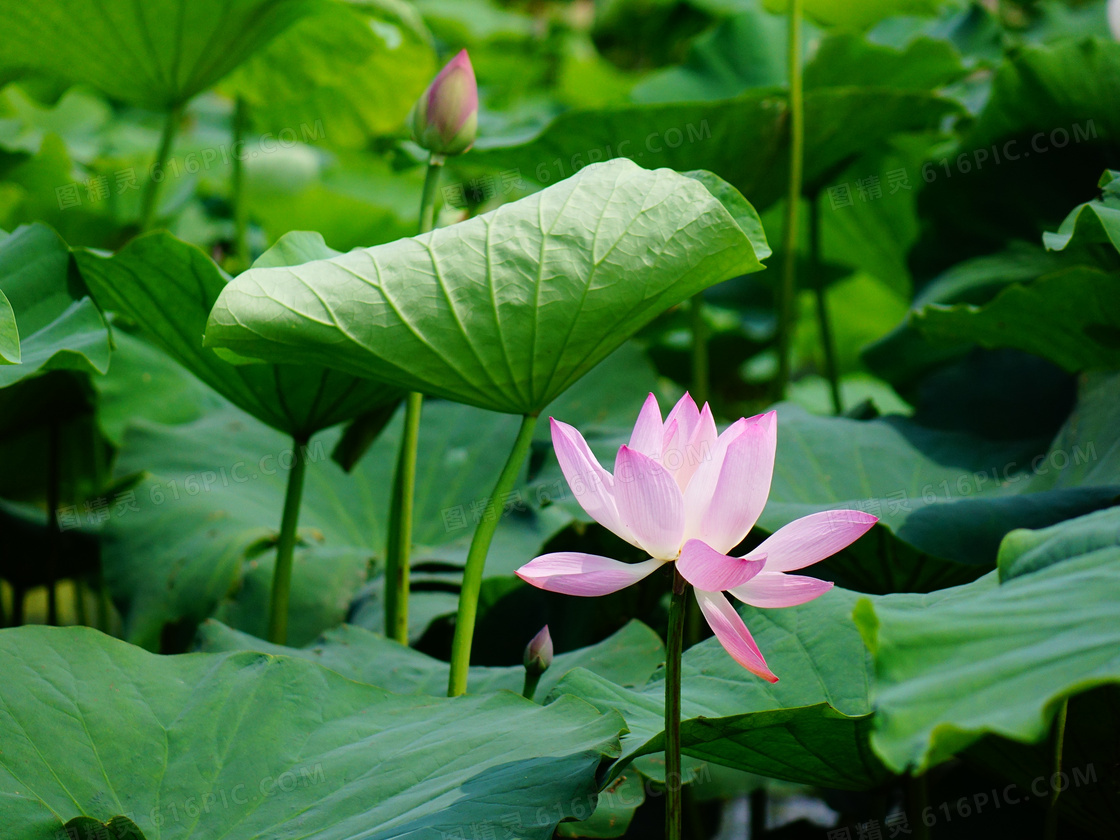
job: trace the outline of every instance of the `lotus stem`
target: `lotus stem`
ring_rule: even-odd
[[[1054,723],[1052,770],[1051,781],[1053,788],[1048,806],[1044,828],[1044,840],[1057,840],[1059,821],[1057,806],[1059,797],[1064,788],[1062,781],[1062,769],[1065,732],[1068,713],[1068,698],[1064,698],[1059,708]]]
[[[277,553],[270,599],[268,641],[281,645],[287,644],[289,608],[293,559],[306,466],[306,450],[307,438],[295,436],[292,445],[293,457],[288,479],[280,531],[277,546]]]
[[[683,778],[681,768],[680,729],[681,705],[681,668],[687,600],[688,584],[674,566],[672,595],[670,602],[666,643],[665,728],[666,840],[682,840],[682,796]]]
[[[390,514],[391,522],[386,554],[385,589],[386,596],[385,615],[385,635],[407,646],[409,639],[408,605],[410,581],[410,557],[419,431],[423,400],[422,393],[412,392],[406,397],[404,427],[394,480]]]
[[[459,696],[466,692],[471,649],[477,614],[477,607],[486,557],[500,518],[497,511],[491,511],[494,515],[482,517],[476,529],[469,549],[461,588],[451,656],[448,696]],[[491,494],[490,503],[495,506],[511,491],[530,449],[537,419],[536,415],[524,415],[509,456]]]
[[[533,701],[540,681],[543,674],[527,671],[525,677],[523,685],[522,696],[526,699]]]
[[[803,177],[804,139],[804,112],[801,58],[801,36],[802,0],[789,0],[788,9],[789,18],[788,35],[790,155],[787,200],[783,238],[783,261],[781,281],[778,294],[778,370],[775,385],[776,399],[783,399],[790,378],[792,334],[794,325],[794,306],[797,285],[796,281],[798,232],[798,213]]]
[[[422,195],[419,222],[419,230],[421,234],[429,232],[434,228],[435,206],[435,199],[444,159],[441,155],[430,154],[426,172]]]
[[[828,310],[826,293],[820,253],[820,204],[819,195],[814,195],[810,203],[810,269],[814,278],[816,308],[825,367],[825,375],[828,380],[834,415],[840,415],[843,411],[843,407],[839,381],[835,347]]]
[[[144,192],[140,222],[141,233],[151,229],[155,221],[158,210],[158,200],[162,185],[168,174],[166,169],[174,140],[182,114],[182,105],[177,105],[168,110],[162,132],[156,159],[151,170],[149,179]]]
[[[418,392],[410,392],[405,401],[405,418],[401,444],[393,480],[389,528],[386,548],[385,591],[385,635],[403,644],[408,645],[409,615],[410,560],[419,431],[424,397]],[[435,200],[443,159],[435,154],[429,156],[421,202],[418,231],[422,234],[432,231],[434,224]]]

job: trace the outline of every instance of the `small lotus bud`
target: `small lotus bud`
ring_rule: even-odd
[[[473,145],[477,135],[478,109],[478,93],[474,72],[467,51],[462,49],[441,71],[413,107],[408,119],[413,138],[421,147],[437,155],[452,155],[464,153]]]
[[[553,657],[553,645],[547,624],[529,643],[526,647],[524,655],[524,666],[529,673],[536,675],[543,674],[551,665]]]
[[[1108,20],[1112,36],[1115,40],[1120,41],[1120,0],[1109,0],[1107,11]]]

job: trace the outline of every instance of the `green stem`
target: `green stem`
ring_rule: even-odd
[[[412,533],[418,440],[423,401],[422,393],[412,392],[406,397],[404,428],[392,486],[389,529],[386,546],[385,593],[385,635],[403,644],[408,645],[408,610]],[[432,154],[429,158],[421,200],[419,220],[419,234],[425,234],[433,229],[437,190],[443,162],[443,157]]]
[[[248,104],[240,95],[236,100],[233,123],[233,149],[231,194],[232,214],[235,228],[234,245],[234,253],[236,266],[239,271],[247,269],[251,263],[251,255],[248,239],[248,209],[245,195],[244,138],[248,124]]]
[[[1061,702],[1054,724],[1054,735],[1053,740],[1054,746],[1051,781],[1057,781],[1053,788],[1046,816],[1044,831],[1044,840],[1057,840],[1059,822],[1057,806],[1059,797],[1063,789],[1061,782],[1061,776],[1066,724],[1068,713],[1068,697]]]
[[[696,403],[700,405],[709,400],[710,378],[710,370],[708,348],[708,334],[705,320],[702,293],[697,293],[690,301],[690,315],[692,338],[692,373],[691,394]]]
[[[385,635],[407,646],[409,639],[408,605],[410,578],[410,557],[419,430],[423,401],[422,393],[412,392],[406,397],[404,427],[393,485],[393,496],[391,504],[391,524],[387,547],[385,599]]]
[[[46,496],[47,513],[48,547],[46,561],[47,589],[47,623],[51,626],[58,626],[57,583],[58,569],[61,552],[61,531],[58,519],[58,508],[60,504],[61,484],[60,450],[61,446],[59,424],[55,422],[50,424],[48,432],[47,498]]]
[[[783,238],[783,253],[784,259],[778,297],[778,370],[775,386],[777,399],[783,399],[790,377],[792,334],[794,323],[794,308],[796,289],[796,268],[798,233],[798,211],[803,178],[804,138],[804,114],[801,57],[801,36],[802,0],[789,0],[788,48],[789,82],[790,157],[787,200]]]
[[[843,410],[834,342],[827,304],[826,291],[820,254],[820,204],[819,195],[814,195],[810,203],[810,270],[814,278],[816,309],[825,364],[825,373],[829,384],[834,414],[839,415]]]
[[[670,603],[666,644],[665,717],[666,813],[666,840],[682,840],[682,796],[683,778],[681,770],[680,721],[681,666],[688,584],[674,566],[672,595]]]
[[[531,701],[533,700],[543,672],[533,672],[526,670],[525,678],[523,686],[522,696]]]
[[[508,458],[491,494],[489,514],[482,517],[474,533],[466,561],[460,595],[451,656],[448,696],[459,696],[466,692],[469,663],[477,612],[477,607],[487,553],[499,522],[501,501],[512,489],[530,448],[537,419],[536,415],[524,415],[516,438]]]
[[[930,830],[924,819],[925,812],[929,806],[928,788],[926,774],[909,775],[907,787],[908,812],[916,816],[913,822],[914,828],[914,840],[930,840]]]
[[[435,200],[444,157],[431,153],[426,172],[421,201],[419,224],[419,230],[421,234],[429,232],[434,228]]]
[[[298,436],[293,438],[293,460],[289,471],[287,487],[277,548],[277,553],[270,600],[268,636],[268,641],[281,645],[286,644],[293,558],[306,465],[306,438]]]
[[[174,106],[167,112],[158,150],[143,197],[140,224],[141,233],[152,229],[158,208],[158,199],[162,184],[167,180],[168,174],[166,169],[174,139],[182,113],[182,106]]]

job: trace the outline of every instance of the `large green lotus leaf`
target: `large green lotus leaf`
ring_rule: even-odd
[[[109,368],[110,342],[108,328],[101,313],[79,280],[71,274],[70,250],[57,234],[45,225],[35,224],[18,229],[0,243],[0,292],[5,299],[0,305],[0,341],[7,363],[0,366],[0,389],[48,370],[68,369],[102,374]]]
[[[435,55],[426,30],[414,11],[403,3],[388,3],[383,0],[322,3],[314,14],[302,18],[238,68],[221,87],[249,102],[253,120],[265,132],[306,125],[329,114],[329,128],[324,125],[322,143],[350,148],[363,148],[370,138],[399,131],[409,110],[436,72]],[[404,10],[408,20],[395,13]]]
[[[116,468],[119,474],[145,473],[132,505],[109,518],[102,537],[107,581],[125,618],[127,639],[154,649],[166,632],[182,642],[189,639],[196,624],[213,614],[232,592],[233,602],[222,607],[223,615],[244,629],[262,632],[260,611],[273,560],[290,458],[291,440],[230,406],[174,427],[139,421],[128,428]],[[341,621],[363,578],[358,572],[383,551],[391,478],[401,428],[398,416],[349,475],[328,457],[338,433],[334,429],[311,440],[294,569],[294,644],[305,643]],[[425,406],[417,473],[416,556],[443,565],[454,587],[473,521],[486,509],[485,489],[493,484],[516,432],[516,418],[436,401]],[[507,575],[532,557],[553,531],[530,507],[531,496],[523,495],[522,509],[501,518],[488,575]]]
[[[999,577],[1004,581],[1042,569],[1069,558],[1091,553],[1100,549],[1120,547],[1120,509],[1115,507],[1096,512],[1046,528],[1037,530],[1023,529],[1012,531],[1001,543],[998,561]]]
[[[0,796],[8,830],[27,840],[55,840],[64,821],[81,816],[103,821],[127,815],[149,840],[299,836],[311,840],[431,840],[477,829],[497,835],[505,826],[532,840],[546,840],[575,803],[594,801],[599,762],[618,753],[619,716],[601,713],[572,697],[544,708],[508,693],[453,699],[397,695],[349,680],[311,662],[250,652],[159,657],[86,628],[67,630],[31,627],[0,631],[0,659],[6,679],[1,719]]]
[[[785,194],[788,165],[788,111],[785,92],[779,88],[755,89],[737,97],[709,102],[622,105],[598,110],[581,109],[564,112],[539,131],[479,141],[465,164],[482,164],[498,170],[518,170],[523,179],[544,183],[568,176],[590,162],[626,156],[646,167],[667,167],[679,170],[708,169],[728,181],[761,211]],[[805,177],[807,187],[822,186],[834,170],[890,137],[907,132],[933,130],[960,106],[932,93],[883,88],[833,87],[805,91],[806,142]]]
[[[770,532],[800,516],[832,508],[854,508],[873,513],[896,540],[885,543],[870,537],[829,562],[840,576],[875,591],[924,590],[969,580],[994,567],[1000,540],[1014,528],[1039,528],[1113,504],[1120,495],[1120,467],[1114,454],[1098,449],[1097,434],[1084,428],[1083,420],[1099,412],[1100,400],[1116,393],[1114,388],[1083,402],[1049,449],[1037,441],[992,441],[967,433],[932,429],[898,416],[864,421],[813,416],[792,406],[779,408],[778,450],[770,499],[758,524]]]
[[[735,96],[747,88],[786,84],[788,74],[785,47],[787,41],[785,19],[765,13],[761,8],[754,8],[723,21],[715,28],[697,38],[682,65],[650,73],[632,89],[631,96],[637,102],[676,102],[717,100]]]
[[[751,88],[788,84],[785,20],[757,10],[728,19],[710,33],[697,40],[683,65],[650,75],[632,90],[634,101],[649,103],[709,101],[733,97]],[[818,40],[813,30],[803,35],[803,46],[808,60],[804,69],[805,90],[844,87],[885,88],[926,92],[959,79],[966,72],[958,52],[948,41],[919,37],[899,48],[871,42],[855,33],[841,33],[822,38],[811,52],[810,45]]]
[[[60,0],[43,7],[33,7],[15,0],[0,1],[0,29],[6,33],[5,46],[0,53],[0,82],[27,75],[53,78],[66,83],[92,85],[111,97],[145,107],[159,108],[182,103],[209,87],[305,13],[321,5],[307,0],[155,0],[141,4],[107,4],[94,0]]]
[[[218,393],[262,421],[293,436],[304,437],[374,407],[395,401],[400,395],[395,389],[319,367],[292,365],[233,365],[202,345],[202,336],[208,313],[229,279],[203,251],[161,230],[133,240],[111,258],[81,248],[73,252],[80,271],[100,303],[136,322],[151,340]]]
[[[980,114],[955,147],[924,167],[923,212],[927,219],[918,255],[940,270],[964,258],[997,250],[1013,239],[1033,240],[1062,221],[1070,207],[1087,198],[1085,187],[1116,162],[1120,149],[1120,113],[1109,105],[1120,97],[1120,44],[1098,38],[1021,48],[1011,53],[994,74],[990,96]]]
[[[936,367],[963,357],[974,346],[968,340],[931,342],[915,324],[919,312],[934,306],[982,306],[1013,283],[1029,282],[1063,268],[1068,264],[1062,255],[1048,252],[1038,245],[1015,241],[1002,251],[961,262],[942,273],[922,288],[915,297],[904,323],[863,349],[863,362],[879,376],[904,389]]]
[[[1031,744],[1049,737],[1051,719],[1062,699],[1120,679],[1120,545],[1098,539],[1104,513],[1070,520],[1059,527],[1066,557],[1051,556],[1049,564],[998,583],[996,572],[965,586],[924,596],[896,596],[858,604],[854,615],[875,659],[875,728],[871,742],[877,754],[895,771],[922,770],[946,760],[988,733]],[[1005,568],[1017,564],[1016,548],[1031,549],[1018,537],[1000,559]],[[1045,539],[1054,540],[1058,529],[1052,529]],[[1115,512],[1108,514],[1115,532]]]
[[[909,326],[923,334],[935,357],[952,354],[954,349],[978,344],[989,348],[1012,347],[1050,360],[1070,371],[1117,367],[1120,362],[1120,308],[1116,306],[1120,264],[1120,199],[1111,172],[1106,172],[1099,185],[1105,190],[1102,199],[1084,203],[1069,214],[1056,233],[1046,233],[1043,238],[1048,250],[1066,252],[1039,258],[1035,263],[1041,276],[1002,277],[1003,282],[1031,280],[1035,282],[1010,284],[993,298],[962,302],[938,300],[927,293],[909,317]],[[901,336],[895,336],[876,352],[897,350]],[[944,282],[936,284],[944,291]]]
[[[628,161],[614,161],[588,169],[549,189],[470,220],[425,235],[290,268],[252,269],[231,282],[222,292],[207,327],[206,343],[249,356],[324,364],[430,394],[504,412],[535,414],[659,313],[714,283],[762,268],[759,257],[768,254],[757,218],[741,198],[728,209],[698,181],[664,170],[649,172]]]
[[[1041,278],[1028,285],[1012,285],[985,305],[928,306],[914,313],[910,321],[934,344],[975,343],[988,348],[1012,347],[1050,360],[1071,372],[1120,367],[1120,274],[1101,271],[1092,267],[1076,266]]]
[[[869,789],[881,783],[888,774],[867,745],[872,711],[869,699],[871,662],[850,613],[860,594],[834,588],[824,597],[803,606],[778,610],[762,610],[740,605],[740,612],[780,682],[768,684],[738,666],[714,638],[685,651],[682,678],[682,752],[691,757],[780,779],[844,789]],[[551,693],[550,700],[574,693],[602,710],[617,710],[626,720],[629,731],[623,738],[623,750],[612,771],[617,775],[636,757],[663,751],[663,670],[641,689],[631,690],[582,669],[567,675]]]
[[[888,17],[899,15],[928,15],[936,13],[946,0],[856,0],[804,0],[803,8],[806,15],[822,24],[844,28],[864,28]],[[789,0],[763,0],[764,7],[773,12],[786,12]]]
[[[954,45],[940,38],[928,37],[915,38],[899,49],[850,33],[841,33],[824,38],[810,63],[806,64],[804,82],[806,89],[843,86],[887,87],[902,90],[927,91],[943,87],[961,78],[967,72]]]
[[[346,625],[328,631],[312,645],[301,649],[273,645],[210,620],[201,626],[196,644],[201,651],[212,652],[253,650],[308,659],[356,681],[374,685],[399,694],[417,693],[444,696],[447,690],[448,664],[362,628]],[[664,661],[664,646],[655,631],[633,619],[612,636],[590,647],[556,655],[537,687],[537,699],[544,699],[563,676],[576,668],[585,668],[623,686],[642,686]],[[504,690],[521,693],[526,669],[520,664],[509,667],[471,667],[467,690],[473,694],[493,693]]]

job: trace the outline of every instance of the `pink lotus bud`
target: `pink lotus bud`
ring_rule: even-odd
[[[472,146],[477,136],[478,94],[474,71],[465,48],[443,68],[414,106],[409,116],[409,122],[413,138],[420,146],[437,155],[461,154]]]
[[[529,643],[526,647],[524,655],[524,666],[528,673],[535,675],[543,674],[551,665],[553,657],[553,645],[547,624]]]

